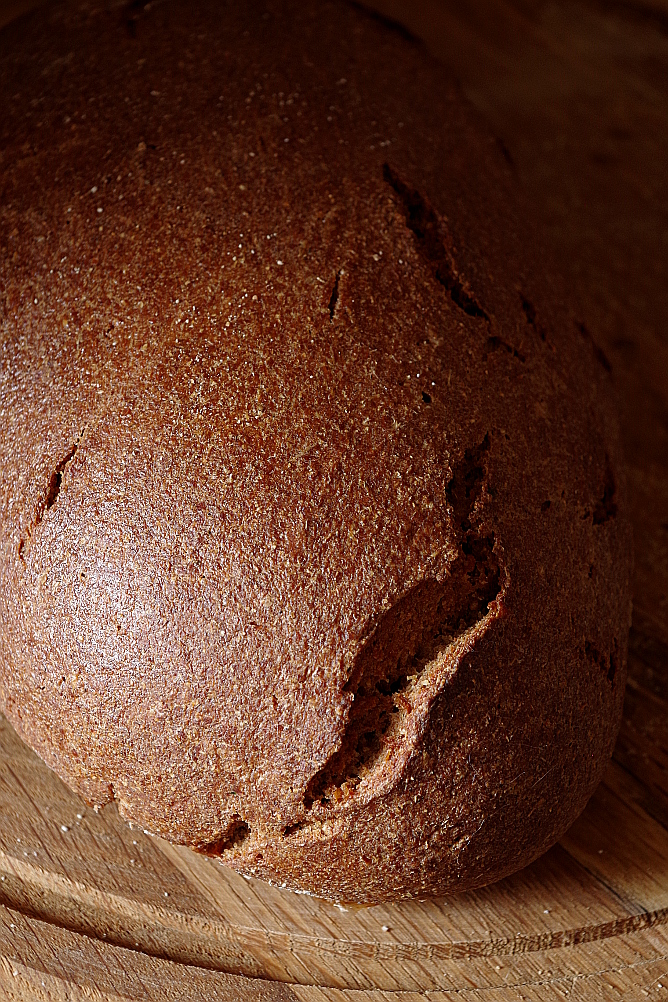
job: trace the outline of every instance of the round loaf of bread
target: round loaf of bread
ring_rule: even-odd
[[[611,754],[621,715],[630,611],[631,538],[607,361],[573,311],[524,215],[508,158],[416,41],[349,4],[263,0],[234,4],[168,0],[124,7],[66,2],[18,22],[0,34],[0,706],[20,734],[69,785],[94,806],[115,801],[123,817],[247,872],[339,900],[362,902],[447,892],[487,883],[523,866],[555,842],[585,806]]]

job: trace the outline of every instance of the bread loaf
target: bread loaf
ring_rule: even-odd
[[[127,7],[65,3],[26,18],[0,33],[0,707],[21,735],[72,788],[96,807],[114,800],[123,817],[247,872],[342,901],[370,901],[448,892],[488,883],[528,863],[555,842],[585,806],[611,754],[621,715],[630,611],[631,538],[608,366],[546,260],[541,233],[526,222],[516,179],[504,153],[423,48],[398,28],[344,3],[251,2],[230,4],[168,0]]]

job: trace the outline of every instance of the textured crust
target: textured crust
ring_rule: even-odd
[[[169,0],[139,8],[62,6],[0,34],[0,705],[20,733],[69,784],[95,805],[115,799],[123,816],[247,871],[341,900],[367,901],[461,889],[492,881],[528,862],[555,841],[582,809],[610,755],[621,715],[630,606],[631,541],[617,431],[610,407],[605,358],[574,318],[521,217],[511,175],[499,150],[417,44],[354,8],[331,4],[181,4]]]

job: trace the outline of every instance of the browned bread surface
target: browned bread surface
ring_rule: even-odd
[[[417,43],[351,6],[324,3],[188,4],[168,1],[127,7],[65,5],[2,31],[0,45],[0,705],[19,732],[70,785],[97,806],[115,798],[123,816],[247,871],[341,900],[365,901],[462,889],[494,880],[528,862],[554,842],[582,809],[611,753],[621,713],[630,607],[631,543],[619,446],[604,357],[569,310],[559,283],[546,272],[538,237],[523,223],[514,179],[499,149]]]

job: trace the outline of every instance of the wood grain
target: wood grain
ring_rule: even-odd
[[[301,1002],[474,999],[641,999],[668,996],[668,288],[668,5],[667,0],[554,2],[543,0],[373,0],[377,11],[406,25],[451,69],[501,142],[593,335],[610,360],[628,458],[636,550],[634,613],[624,720],[612,763],[583,815],[556,847],[532,866],[495,886],[465,896],[343,911],[329,904],[240,877],[212,861],[129,827],[110,806],[98,814],[86,809],[0,719],[0,997],[11,999],[297,999]],[[32,5],[28,0],[0,1],[0,25]]]

